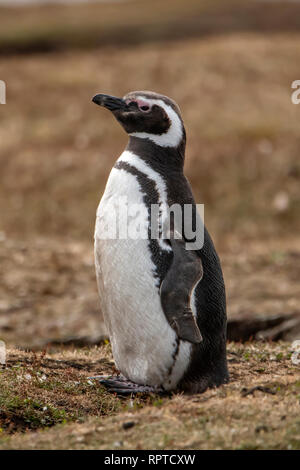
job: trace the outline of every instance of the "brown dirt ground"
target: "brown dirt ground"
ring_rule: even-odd
[[[106,333],[100,310],[94,270],[92,242],[68,242],[60,240],[38,238],[30,241],[7,240],[0,242],[0,260],[1,264],[0,281],[0,318],[1,338],[11,345],[16,344],[22,346],[39,347],[48,340],[57,340],[75,336],[97,336]],[[227,291],[228,317],[233,318],[252,315],[264,316],[299,312],[300,296],[299,286],[300,266],[300,244],[298,238],[291,238],[283,241],[269,240],[267,244],[258,242],[247,242],[245,247],[242,240],[234,240],[221,255]]]
[[[299,401],[300,397],[299,367],[291,362],[291,348],[289,344],[281,342],[276,344],[248,344],[229,343],[228,352],[231,383],[195,396],[185,396],[178,394],[163,398],[157,397],[119,398],[108,393],[88,379],[91,374],[114,372],[108,345],[98,348],[78,350],[68,350],[35,354],[12,350],[8,350],[8,367],[0,373],[1,379],[0,449],[7,449],[208,449],[300,449]],[[5,393],[13,388],[16,392],[13,398]],[[124,429],[124,423],[134,423],[130,429]],[[54,423],[58,423],[54,428],[49,429]],[[19,433],[27,429],[27,434]]]

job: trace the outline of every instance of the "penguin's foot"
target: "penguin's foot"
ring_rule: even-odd
[[[128,395],[140,393],[147,394],[151,393],[160,394],[166,393],[162,388],[142,385],[137,384],[127,379],[122,375],[117,376],[95,376],[90,378],[98,381],[99,383],[107,388],[109,392],[116,393],[119,395]]]

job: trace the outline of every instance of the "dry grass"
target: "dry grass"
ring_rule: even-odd
[[[229,344],[228,351],[231,380],[229,384],[196,396],[185,396],[178,394],[163,398],[155,397],[127,399],[109,395],[101,388],[90,383],[87,378],[91,373],[112,371],[108,346],[80,351],[72,350],[35,356],[31,354],[13,350],[9,351],[9,367],[1,373],[1,417],[2,430],[0,441],[0,449],[178,449],[300,449],[299,399],[300,387],[298,366],[292,365],[290,347],[286,343],[258,345],[249,343],[245,345]],[[47,426],[59,423],[49,431],[8,435],[18,429],[34,430],[45,425],[42,421],[48,418]],[[14,399],[3,398],[3,390],[14,390]],[[14,416],[7,428],[5,414]],[[124,429],[124,423],[133,422],[131,429]],[[76,424],[67,424],[74,420]]]
[[[112,415],[124,408],[124,403],[114,395],[108,393],[88,378],[100,371],[105,374],[113,373],[114,367],[111,359],[110,346],[106,345],[101,348],[85,349],[70,352],[62,350],[57,353],[46,353],[46,350],[40,353],[29,353],[13,350],[8,350],[8,364],[5,370],[0,371],[1,380],[0,385],[0,424],[1,432],[8,434],[50,427],[59,423],[65,423],[71,421],[82,422],[89,416],[95,415],[97,416]],[[141,402],[138,398],[135,403],[139,404]]]

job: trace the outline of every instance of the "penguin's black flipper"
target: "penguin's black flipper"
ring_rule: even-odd
[[[196,251],[192,250],[186,250],[184,239],[177,239],[172,236],[170,240],[173,251],[173,260],[171,266],[162,282],[160,292],[161,302],[163,310],[170,325],[176,332],[180,339],[193,343],[198,343],[202,341],[202,336],[193,313],[190,307],[192,290],[202,278],[203,274],[202,262]]]

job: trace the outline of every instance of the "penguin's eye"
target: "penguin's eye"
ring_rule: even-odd
[[[143,111],[149,111],[150,108],[148,107],[150,106],[144,105],[139,108]]]
[[[128,103],[127,101],[127,106],[129,107],[133,107],[137,108],[138,106],[137,102],[135,101],[129,101]]]

